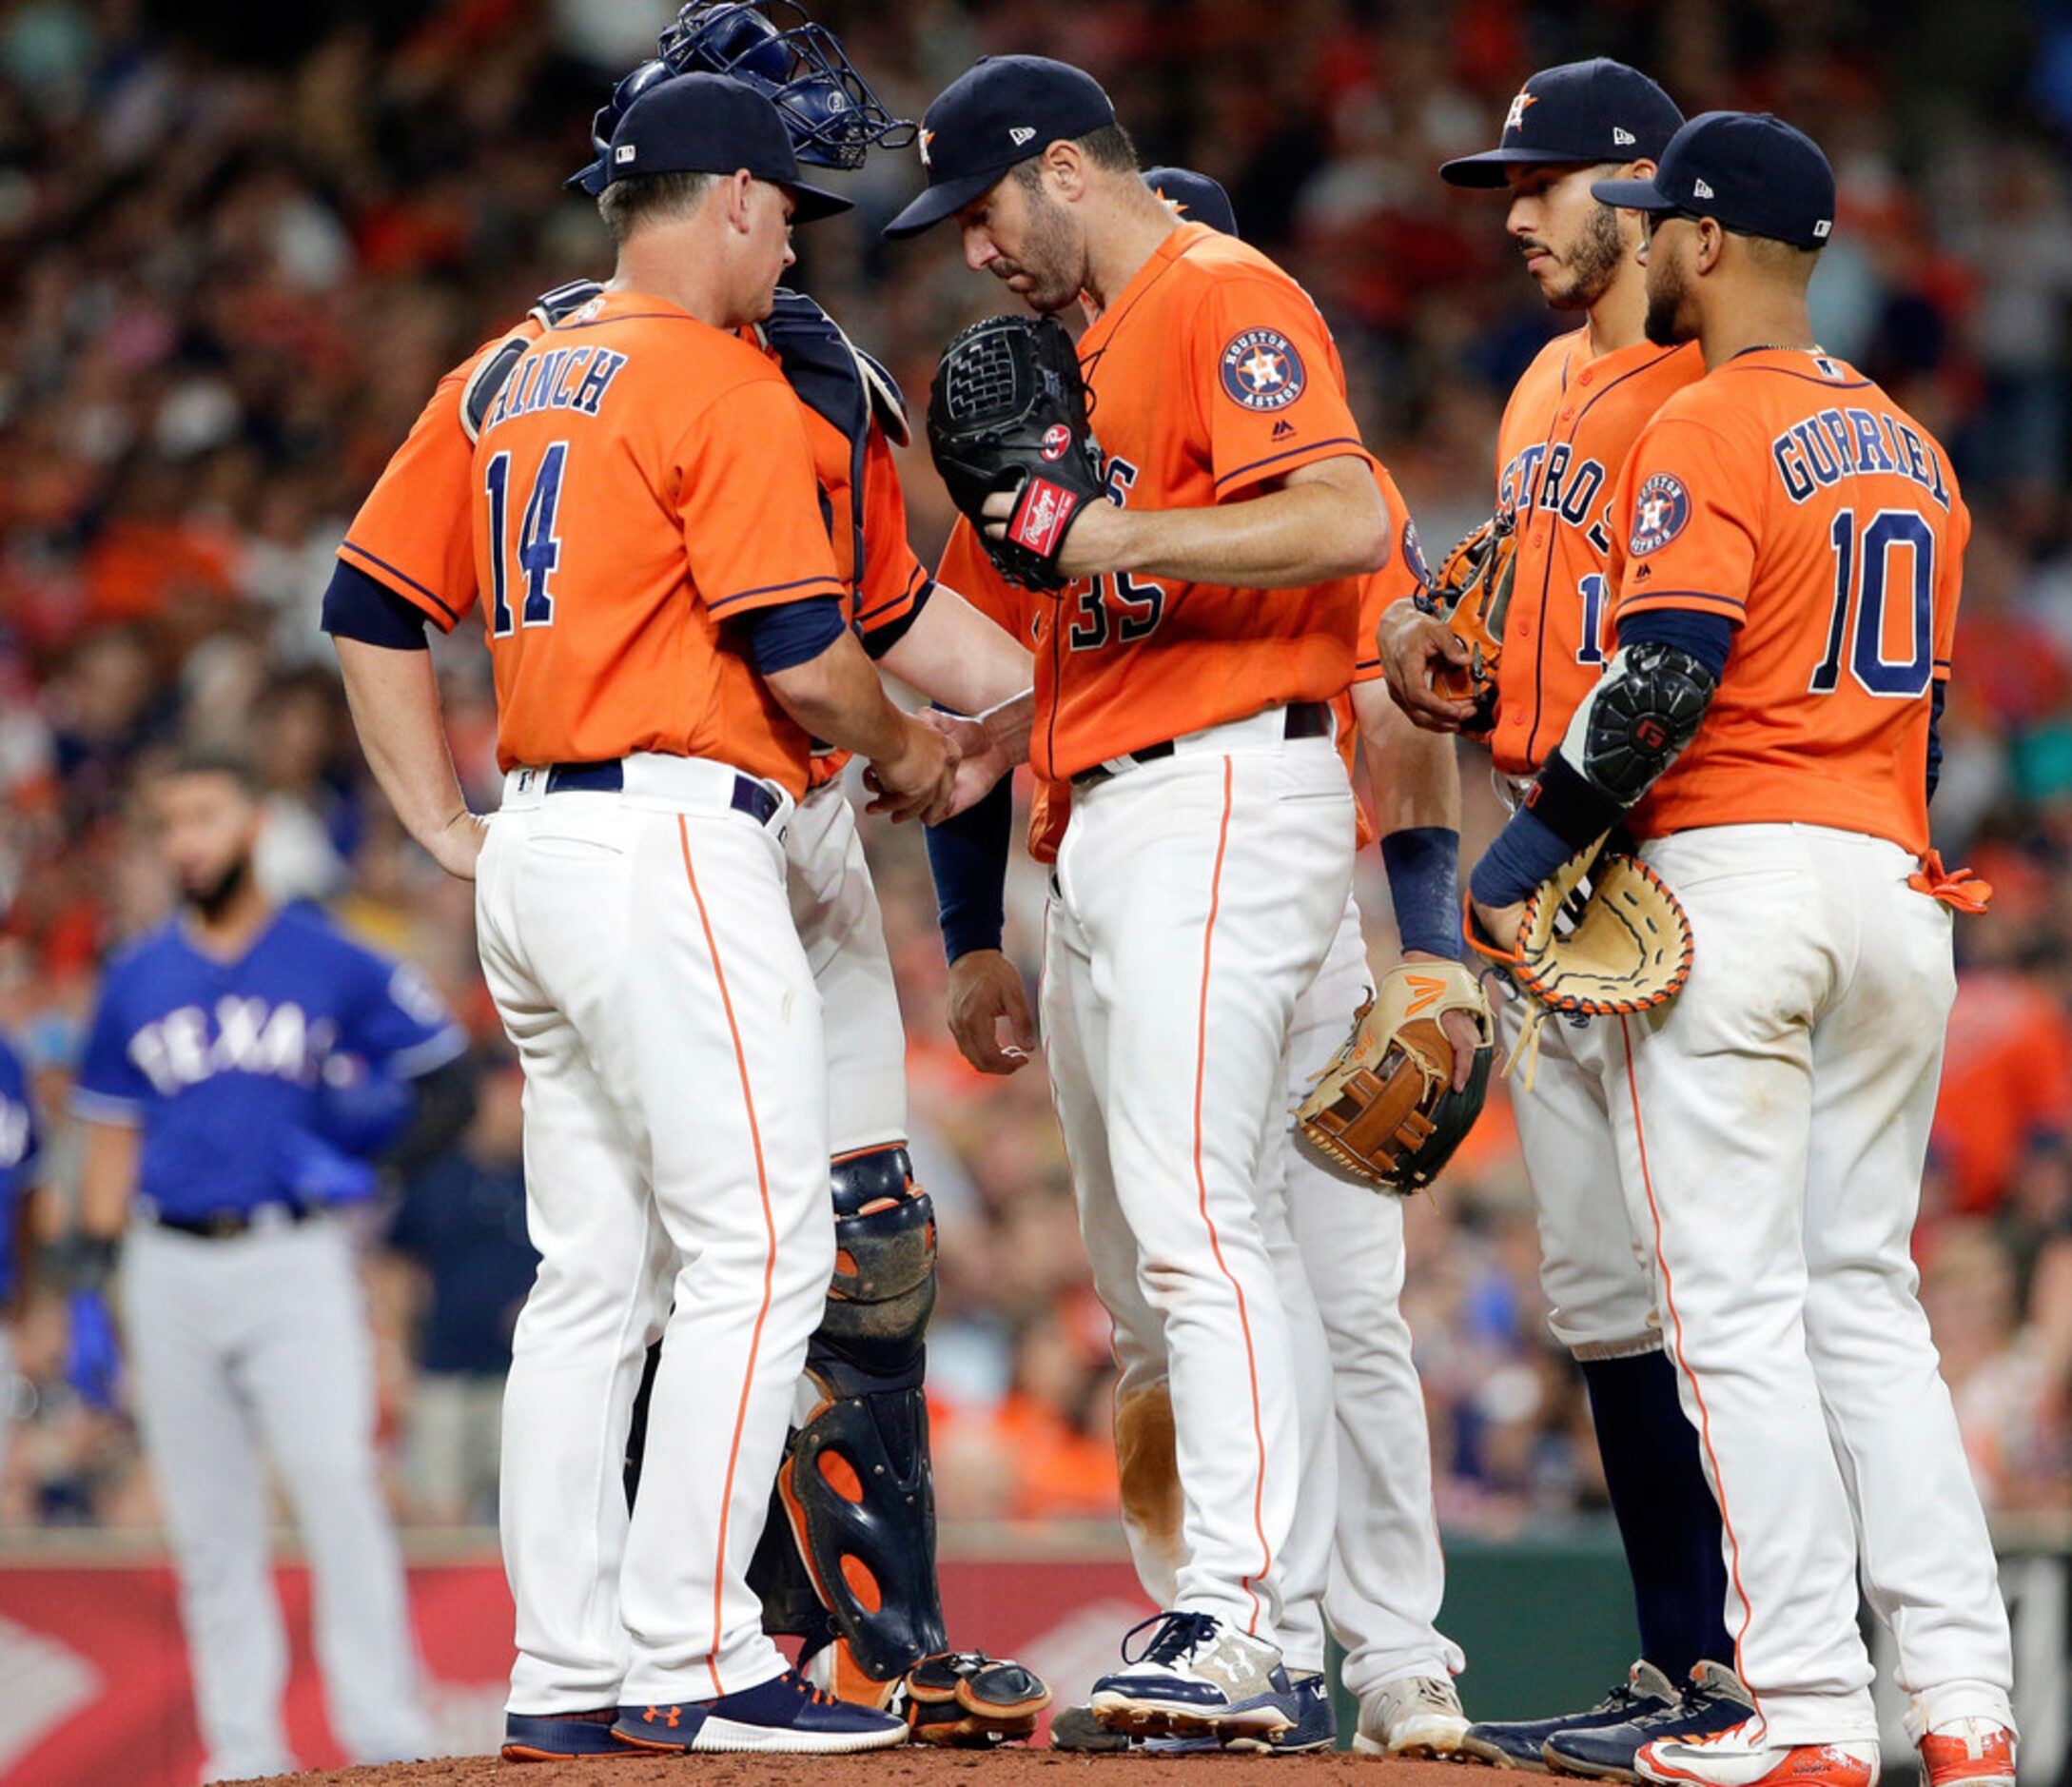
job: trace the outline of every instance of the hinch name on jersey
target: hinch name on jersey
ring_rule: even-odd
[[[1950,507],[1950,495],[1940,457],[1916,429],[1887,413],[1862,407],[1829,407],[1798,422],[1775,437],[1769,450],[1787,493],[1794,504],[1806,501],[1817,488],[1831,486],[1847,476],[1876,473],[1899,475],[1918,483],[1945,512]]]
[[[483,425],[484,432],[504,421],[543,410],[571,410],[594,418],[616,377],[627,363],[627,355],[595,344],[530,352],[504,384]]]

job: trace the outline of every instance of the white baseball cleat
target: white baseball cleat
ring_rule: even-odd
[[[1770,1741],[1757,1720],[1751,1718],[1714,1735],[1661,1738],[1644,1745],[1633,1758],[1640,1779],[1678,1787],[1688,1783],[1700,1787],[1877,1787],[1880,1771],[1879,1747],[1875,1740],[1796,1745]]]
[[[1267,1735],[1296,1726],[1299,1717],[1294,1692],[1276,1645],[1242,1633],[1209,1615],[1167,1610],[1134,1628],[1124,1638],[1124,1668],[1096,1680],[1089,1703],[1096,1721],[1105,1728],[1147,1736],[1160,1734]],[[1138,1659],[1127,1657],[1127,1640],[1149,1628],[1151,1637]]]
[[[1450,1676],[1414,1676],[1388,1682],[1362,1699],[1353,1748],[1357,1753],[1451,1759],[1464,1756],[1460,1745],[1470,1725]]]

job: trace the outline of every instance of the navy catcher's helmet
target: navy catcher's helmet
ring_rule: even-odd
[[[726,74],[760,90],[777,106],[801,163],[839,169],[858,169],[872,146],[902,147],[914,139],[917,126],[891,116],[849,60],[838,40],[792,0],[689,0],[657,40],[657,58],[624,76],[593,122],[593,149],[596,159],[566,183],[594,195],[602,188],[609,140],[624,111],[648,87],[677,74],[699,71]]]

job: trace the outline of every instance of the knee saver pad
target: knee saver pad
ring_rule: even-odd
[[[931,1199],[913,1182],[907,1149],[895,1146],[870,1149],[837,1160],[831,1168],[837,1241],[836,1267],[811,1362],[817,1369],[827,1349],[875,1375],[905,1378],[911,1357],[917,1354],[936,1300],[936,1231]]]
[[[935,1566],[935,1521],[926,1402],[917,1378],[907,1387],[864,1394],[831,1394],[795,1433],[777,1483],[792,1534],[836,1634],[846,1641],[854,1662],[873,1679],[889,1682],[924,1657],[948,1649]]]

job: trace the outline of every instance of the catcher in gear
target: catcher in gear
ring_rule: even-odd
[[[934,462],[955,505],[972,522],[994,567],[1012,583],[1050,593],[1061,592],[1068,580],[1057,568],[1058,554],[1085,504],[1104,500],[1101,455],[1088,424],[1085,393],[1075,345],[1055,317],[1026,318],[1008,315],[987,319],[963,331],[946,348],[930,389],[928,437]],[[1014,502],[997,532],[986,525],[987,500],[1005,492]]]

